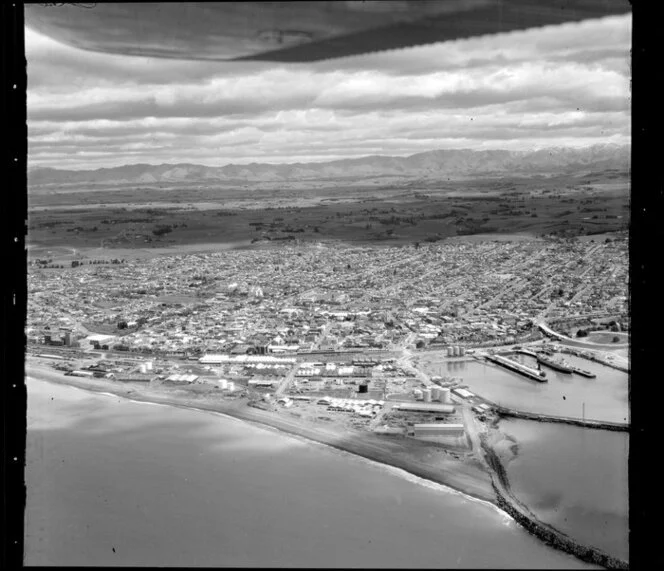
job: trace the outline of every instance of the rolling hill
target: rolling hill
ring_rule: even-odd
[[[375,156],[316,163],[228,165],[217,167],[183,163],[179,164],[136,164],[93,170],[64,170],[49,168],[33,168],[28,171],[28,188],[56,185],[110,185],[117,184],[238,183],[293,182],[324,180],[343,180],[388,177],[435,180],[451,177],[518,175],[544,175],[570,173],[598,172],[610,170],[626,173],[629,169],[630,147],[615,145],[595,145],[584,148],[550,148],[531,152],[499,150],[476,151],[464,149],[427,151],[406,157]]]

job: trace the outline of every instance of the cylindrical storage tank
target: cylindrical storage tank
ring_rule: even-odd
[[[454,346],[453,351],[453,355],[455,356],[459,356],[459,346]]]
[[[440,399],[440,388],[438,387],[433,387],[431,390],[431,396],[432,400],[437,401]]]
[[[413,392],[415,399],[420,400],[422,399],[422,391],[419,389],[414,389]]]
[[[464,356],[465,354],[465,347],[461,346],[460,348],[459,346],[459,354],[460,356]]]
[[[217,382],[219,383],[219,387],[223,390],[226,390],[228,387],[228,381],[224,379],[221,379]]]
[[[360,383],[358,392],[361,393],[367,393],[368,391],[368,385],[366,384],[361,384]]]
[[[153,370],[153,363],[152,361],[148,361],[146,364],[146,369],[149,371]]]
[[[227,387],[227,388],[229,391],[233,391],[235,390],[235,386],[234,382],[230,382],[229,380]]]
[[[140,373],[144,373],[143,374],[147,372],[147,366],[145,364],[141,364],[139,367],[139,368]]]
[[[425,389],[422,391],[423,397],[423,401],[426,402],[431,402],[431,390],[429,389]]]
[[[449,388],[441,388],[440,391],[440,399],[441,403],[446,404],[451,404],[451,392]]]
[[[447,355],[448,357],[452,357],[454,353],[452,345],[447,348]]]

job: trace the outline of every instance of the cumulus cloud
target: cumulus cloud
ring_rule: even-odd
[[[440,148],[479,148],[530,149],[554,146],[582,146],[605,142],[628,143],[630,139],[630,72],[631,16],[622,16],[315,63],[279,65],[257,62],[192,62],[89,52],[66,46],[26,29],[26,52],[28,63],[28,121],[30,166],[54,166],[64,168],[93,168],[138,162],[157,163],[193,162],[210,165],[258,162],[303,162],[357,157],[372,154],[404,155]]]

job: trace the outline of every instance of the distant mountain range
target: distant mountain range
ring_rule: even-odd
[[[159,165],[137,164],[93,170],[64,170],[49,168],[36,168],[28,170],[28,182],[30,187],[46,185],[110,184],[209,183],[222,182],[235,183],[298,182],[304,181],[377,178],[382,177],[395,177],[409,179],[440,179],[448,177],[556,174],[608,170],[628,171],[630,160],[630,147],[617,145],[595,145],[584,148],[552,148],[529,152],[522,151],[490,150],[477,151],[465,149],[449,150],[437,150],[415,154],[407,157],[375,156],[316,163],[230,165],[215,167],[192,164],[163,164]]]

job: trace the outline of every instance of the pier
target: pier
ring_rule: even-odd
[[[533,380],[540,382],[547,382],[547,380],[543,373],[537,369],[534,369],[500,355],[487,355],[486,359],[513,371],[521,374]]]

